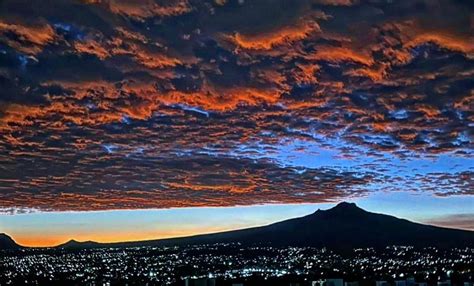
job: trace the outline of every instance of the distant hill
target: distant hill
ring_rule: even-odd
[[[0,233],[0,250],[17,250],[22,248],[22,246],[18,245],[11,237],[3,233]]]
[[[80,242],[73,239],[65,243],[60,245],[56,246],[56,248],[71,249],[77,249],[92,248],[96,248],[101,247],[102,244],[97,242],[89,241]]]
[[[390,245],[411,245],[419,247],[434,246],[444,248],[468,246],[474,247],[474,232],[470,231],[451,229],[425,225],[387,215],[368,212],[351,203],[343,202],[328,210],[319,210],[312,214],[303,217],[291,219],[264,226],[232,231],[178,238],[131,242],[115,243],[78,242],[74,241],[59,246],[65,248],[126,247],[139,246],[156,246],[201,244],[227,242],[240,242],[244,244],[271,244],[277,246],[302,246],[325,247],[336,250],[347,250],[360,247],[384,247]]]

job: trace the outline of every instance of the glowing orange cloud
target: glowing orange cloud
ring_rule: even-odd
[[[106,2],[110,10],[114,13],[127,15],[133,17],[141,18],[145,18],[153,16],[174,16],[186,13],[190,11],[191,9],[187,1],[185,0],[164,1],[166,4],[160,4],[155,1],[149,0],[130,1],[124,0],[112,0]]]
[[[227,37],[239,47],[244,49],[259,50],[269,50],[277,46],[284,44],[289,44],[293,42],[299,41],[304,39],[315,33],[320,32],[320,28],[316,21],[308,20],[300,23],[294,26],[288,26],[274,31],[253,35],[247,35],[239,33],[236,33],[232,36]]]
[[[18,35],[19,41],[12,40],[8,40],[8,44],[14,48],[22,52],[29,54],[36,54],[40,52],[46,44],[52,42],[56,34],[49,24],[40,24],[28,26],[26,25],[16,24],[1,22],[0,20],[0,34],[9,33],[14,33]],[[26,45],[22,43],[22,41],[30,43],[30,45]]]

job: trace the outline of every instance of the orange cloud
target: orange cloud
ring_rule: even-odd
[[[253,35],[249,35],[238,33],[226,37],[229,39],[240,48],[254,50],[270,50],[280,45],[289,44],[302,40],[316,33],[320,32],[320,28],[317,22],[311,20],[303,21],[293,26],[287,26],[270,32],[266,32]]]
[[[73,44],[77,52],[82,53],[93,55],[97,56],[99,59],[103,60],[109,57],[110,57],[110,55],[109,51],[96,41],[91,40],[89,41],[77,41]]]
[[[455,51],[461,52],[466,54],[474,58],[474,36],[466,37],[462,37],[442,32],[421,32],[415,35],[414,35],[412,39],[406,43],[406,47],[412,47],[417,46],[421,44],[429,42],[433,42],[442,47]]]
[[[322,60],[332,62],[336,62],[351,61],[362,64],[368,66],[373,65],[374,61],[370,56],[359,53],[349,48],[337,47],[321,46],[317,48],[316,53],[305,56],[309,60]]]
[[[163,1],[143,0],[134,1],[124,0],[112,0],[107,2],[110,9],[114,13],[127,15],[133,17],[142,18],[146,18],[154,16],[160,16],[164,17],[175,16],[187,13],[191,11],[188,1],[184,0]]]
[[[320,4],[324,5],[337,6],[350,6],[358,3],[360,1],[356,0],[314,0],[314,2]]]
[[[17,35],[17,39],[8,39],[7,42],[10,46],[24,53],[31,54],[36,54],[42,51],[43,47],[54,40],[55,33],[51,26],[47,24],[39,24],[30,26],[18,24],[13,24],[2,22],[0,20],[0,34],[12,33]]]

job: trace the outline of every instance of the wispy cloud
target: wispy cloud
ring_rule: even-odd
[[[443,216],[434,218],[427,220],[423,221],[426,223],[445,227],[461,229],[474,230],[474,213],[470,213],[468,214],[456,214]]]

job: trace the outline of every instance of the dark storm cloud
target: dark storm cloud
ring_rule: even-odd
[[[384,156],[423,158],[448,153],[467,158],[472,155],[474,119],[474,9],[468,1],[410,1],[284,0],[170,1],[146,0],[134,1],[116,0],[102,1],[56,0],[52,1],[1,1],[0,6],[0,113],[1,198],[4,208],[78,209],[138,208],[201,205],[230,205],[275,202],[323,201],[366,192],[370,185],[387,179],[387,170],[369,174],[329,168],[309,168],[303,171],[249,152],[230,157],[243,146],[266,146],[257,152],[269,153],[284,140],[300,140],[340,150],[345,158],[366,156],[378,158],[376,169],[385,169]],[[472,181],[472,170],[466,169],[464,175],[449,173],[416,179],[428,190],[440,195],[472,194],[472,187],[455,179],[465,176]],[[446,180],[447,184],[442,191],[431,187]],[[209,168],[199,167],[200,161],[212,161]]]

